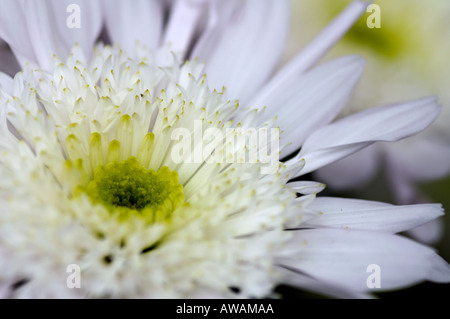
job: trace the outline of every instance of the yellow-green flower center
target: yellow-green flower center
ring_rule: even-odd
[[[147,169],[141,165],[135,157],[131,157],[125,161],[115,162],[111,162],[104,166],[100,166],[95,170],[93,178],[86,187],[85,191],[94,203],[101,204],[113,212],[117,211],[123,216],[127,216],[131,213],[137,213],[142,215],[154,222],[160,222],[170,220],[172,213],[176,207],[184,201],[183,189],[182,185],[178,183],[178,174],[166,167],[163,167],[156,172],[151,169]]]

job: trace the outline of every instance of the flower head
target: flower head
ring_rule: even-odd
[[[17,295],[37,297],[34,286],[45,281],[47,287],[64,283],[66,274],[57,270],[70,264],[78,264],[83,270],[83,287],[78,293],[85,296],[144,297],[189,297],[200,288],[213,290],[225,296],[231,294],[230,287],[239,287],[242,296],[263,296],[269,293],[277,277],[271,255],[290,238],[282,227],[299,208],[294,191],[285,186],[289,173],[280,162],[276,174],[264,175],[259,172],[263,163],[243,164],[230,162],[216,163],[175,163],[170,150],[176,146],[171,134],[178,128],[190,127],[192,120],[197,119],[207,127],[231,127],[230,118],[237,112],[236,103],[224,99],[223,93],[209,90],[200,64],[193,62],[182,64],[174,57],[172,66],[160,69],[144,60],[134,62],[118,49],[105,47],[98,49],[91,65],[83,65],[79,50],[75,50],[66,63],[56,61],[54,73],[26,70],[15,78],[15,89],[21,94],[3,98],[3,127],[14,126],[16,133],[5,130],[3,135],[2,192],[10,192],[4,199],[2,224],[9,225],[2,232],[2,251],[11,255],[8,264],[20,264],[23,258],[38,257],[29,268],[12,270],[14,281],[30,280]],[[62,291],[49,289],[44,294],[55,298]],[[247,123],[258,120],[257,112],[246,116]],[[230,155],[246,146],[236,144]],[[50,259],[51,272],[42,273]],[[300,169],[301,161],[290,169]]]

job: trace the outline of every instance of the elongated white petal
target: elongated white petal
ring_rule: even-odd
[[[37,60],[38,65],[46,69],[50,69],[53,64],[53,53],[63,58],[66,58],[69,51],[69,47],[64,46],[64,42],[55,30],[58,30],[58,26],[56,21],[54,18],[51,5],[47,1],[44,5],[36,1],[26,3],[23,7],[30,37]],[[65,15],[65,10],[60,13]]]
[[[296,77],[310,68],[339,40],[361,15],[367,6],[367,2],[359,1],[353,1],[349,6],[326,27],[316,38],[289,63],[282,69],[256,94],[254,99],[251,100],[250,105],[264,105],[266,100],[275,95],[289,83],[295,80]]]
[[[376,107],[347,117],[322,128],[313,133],[305,142],[300,152],[297,156],[305,159],[306,164],[300,174],[306,174],[330,163],[336,161],[353,153],[377,141],[386,141],[393,142],[418,133],[423,130],[432,123],[440,112],[441,107],[437,105],[435,97],[431,97],[406,103]]]
[[[55,54],[61,58],[67,58],[71,48],[75,42],[79,42],[85,52],[90,52],[100,31],[101,23],[100,7],[97,1],[80,0],[46,1],[24,1],[4,0],[1,5],[8,9],[0,11],[0,36],[10,45],[18,60],[23,65],[28,62],[49,70],[53,65],[53,55]],[[72,19],[71,14],[74,14],[73,19],[78,19],[79,23],[72,24],[68,19]]]
[[[366,299],[373,298],[369,294],[348,289],[338,285],[327,282],[321,281],[301,273],[297,272],[294,270],[281,267],[282,268],[283,276],[280,283],[286,285],[295,287],[325,296],[337,298],[354,299]]]
[[[289,19],[289,8],[288,1],[282,0],[278,1],[264,0],[232,0],[228,1],[218,1],[215,7],[217,11],[209,15],[214,22],[194,49],[191,58],[197,57],[208,62],[206,70],[211,87],[220,89],[224,84],[227,88],[229,96],[233,99],[238,98],[244,105],[253,94],[257,91],[273,72],[282,55],[288,29]]]
[[[288,183],[287,185],[292,189],[298,193],[302,194],[307,195],[318,193],[322,191],[325,187],[324,183],[320,183],[312,181],[299,181],[301,182],[296,182]]]
[[[350,189],[355,189],[368,183],[378,170],[380,162],[380,148],[378,144],[373,144],[345,158],[321,168],[314,172],[315,179],[325,182],[326,184],[335,189],[343,190]]]
[[[299,149],[309,135],[315,130],[329,123],[336,117],[348,100],[353,90],[363,71],[364,62],[359,56],[349,56],[330,61],[317,67],[305,74],[299,76],[297,80],[288,84],[281,94],[272,97],[267,102],[265,115],[268,119],[277,116],[278,123],[285,133],[281,137],[281,146],[290,143],[282,152],[282,157],[287,155]]]
[[[8,8],[8,10],[4,9],[0,10],[0,37],[9,44],[11,48],[18,58],[22,65],[26,60],[34,62],[32,63],[37,63],[37,59],[34,50],[33,45],[28,30],[26,18],[21,1],[13,0],[4,0],[2,3],[2,8]]]
[[[171,48],[175,53],[180,51],[185,52],[189,49],[192,39],[200,21],[199,22],[201,16],[206,13],[208,1],[201,0],[187,1],[179,0],[174,2],[170,14],[168,23],[164,34],[163,43],[170,43]]]
[[[373,292],[401,288],[426,280],[437,282],[450,282],[450,266],[431,249],[401,236],[375,232],[329,229],[315,229],[296,231],[290,245],[290,251],[285,251],[283,257],[279,257],[279,264],[296,269],[319,280],[340,285],[356,291],[366,291],[370,289],[367,284],[368,280],[373,280],[368,276],[373,275],[374,271],[371,265],[379,266],[379,288],[372,288]]]
[[[6,73],[0,72],[0,89],[1,91],[10,95],[12,95],[13,89],[13,84],[14,82],[12,78],[8,75]]]
[[[70,51],[75,43],[78,43],[86,57],[90,58],[93,47],[102,28],[102,23],[101,2],[97,0],[96,1],[88,0],[50,0],[50,4],[52,8],[52,16],[55,21],[58,35],[57,41],[62,41],[65,45],[65,53]],[[79,25],[77,25],[77,20],[79,17]]]
[[[163,23],[163,3],[160,1],[155,1],[137,0],[133,1],[121,0],[104,0],[103,4],[106,26],[110,37],[113,43],[120,43],[121,47],[131,54],[134,52],[135,44],[138,41],[150,48],[155,48],[159,44],[161,36]]]
[[[305,225],[311,227],[324,227],[367,230],[394,233],[405,231],[426,223],[443,215],[443,210],[441,204],[424,204],[397,206],[385,203],[352,199],[323,197],[319,197],[308,207],[321,213],[317,216],[309,220]]]

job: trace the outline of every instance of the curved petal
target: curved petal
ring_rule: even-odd
[[[121,47],[130,54],[134,52],[136,41],[152,49],[158,47],[160,40],[163,26],[164,8],[164,3],[160,1],[135,0],[131,1],[125,0],[103,0],[103,7],[105,14],[105,21],[108,33],[113,43],[120,43]]]
[[[279,264],[299,271],[312,277],[325,282],[340,285],[344,288],[351,289],[355,291],[366,291],[370,290],[367,284],[370,275],[369,266],[374,265],[379,266],[380,274],[380,288],[371,288],[375,291],[403,288],[425,280],[442,283],[450,281],[450,266],[431,249],[415,242],[397,235],[375,232],[329,229],[297,230],[289,246],[290,250],[280,252]]]
[[[324,227],[350,229],[369,230],[390,233],[396,233],[408,230],[426,223],[443,215],[443,210],[441,204],[423,204],[399,206],[383,203],[363,200],[323,197],[319,197],[307,208],[321,212],[316,217],[309,219],[304,226],[321,228]]]
[[[432,97],[401,104],[390,105],[373,108],[347,117],[322,128],[313,133],[305,142],[300,152],[296,157],[305,159],[305,166],[300,173],[305,174],[345,157],[377,141],[387,141],[392,142],[418,133],[423,130],[435,120],[441,109],[436,102],[436,98]]]
[[[55,0],[42,2],[38,1],[27,1],[3,0],[0,15],[0,35],[9,45],[22,65],[29,62],[45,69],[53,68],[53,55],[55,54],[63,59],[67,58],[73,44],[78,41],[87,54],[92,48],[101,28],[101,17],[98,2],[85,0],[65,0],[61,1]],[[67,12],[69,4],[78,6],[80,21],[80,27],[72,28],[68,26],[67,20],[71,14]]]
[[[301,181],[297,182],[292,182],[287,184],[287,186],[298,193],[305,195],[309,195],[318,193],[325,189],[325,185],[324,184],[312,181]]]
[[[0,72],[0,91],[3,92],[4,92],[10,96],[13,94],[13,90],[14,80],[8,75],[6,73]]]
[[[323,57],[328,51],[347,31],[356,21],[364,11],[368,3],[359,0],[353,2],[341,13],[303,50],[290,62],[277,73],[254,97],[249,104],[252,106],[264,105],[266,100],[270,100],[270,97],[276,95],[287,85],[295,80],[298,75],[304,73]]]
[[[192,58],[198,58],[207,62],[206,71],[208,78],[211,87],[220,89],[225,85],[228,91],[228,95],[233,99],[239,99],[244,105],[254,93],[258,90],[271,74],[281,59],[288,30],[289,18],[289,3],[285,0],[274,1],[268,0],[230,0],[214,2],[213,11],[209,13],[211,21],[210,26],[193,49]]]
[[[172,6],[167,25],[164,32],[164,37],[163,44],[167,43],[170,44],[171,48],[174,52],[186,52],[190,48],[191,42],[196,31],[199,26],[200,19],[202,15],[206,14],[209,1],[201,0],[186,1],[184,0],[176,0]]]
[[[317,279],[298,272],[292,269],[280,267],[284,269],[282,270],[283,276],[281,280],[280,279],[280,284],[284,284],[289,286],[293,286],[302,289],[310,291],[321,295],[328,296],[336,298],[353,299],[367,299],[374,298],[369,294],[361,292],[357,292],[339,285],[327,282],[321,281]]]
[[[362,73],[364,65],[364,60],[357,56],[348,56],[333,60],[318,66],[305,74],[300,75],[294,82],[290,83],[276,96],[265,102],[267,107],[264,114],[264,118],[267,119],[277,116],[277,122],[285,133],[281,135],[281,146],[290,143],[283,151],[281,157],[288,155],[299,149],[309,135],[314,131],[332,121],[339,113],[348,100],[354,88]]]
[[[53,13],[52,17],[55,21],[56,26],[59,34],[57,41],[63,41],[65,45],[65,49],[68,53],[77,42],[88,59],[93,55],[93,48],[102,28],[102,20],[101,5],[100,1],[84,0],[50,0]],[[79,8],[80,12],[80,27],[68,27],[68,20],[73,13],[74,15]]]
[[[7,42],[15,54],[22,65],[28,60],[36,64],[38,63],[29,33],[25,14],[23,8],[23,1],[11,0],[4,0],[2,3],[2,10],[0,10],[0,38]]]

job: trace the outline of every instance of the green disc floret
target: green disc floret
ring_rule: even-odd
[[[85,190],[93,202],[102,204],[112,211],[128,212],[133,211],[150,216],[155,221],[160,221],[168,219],[176,206],[184,201],[183,189],[182,185],[178,183],[178,174],[164,166],[157,172],[151,169],[147,169],[141,165],[135,157],[130,157],[129,159],[119,162],[111,162],[104,166],[97,168],[92,179]]]

